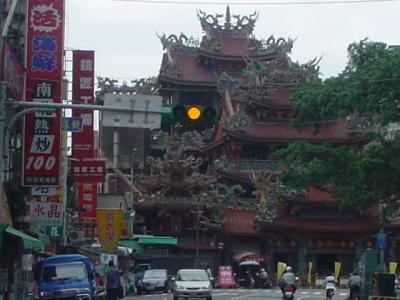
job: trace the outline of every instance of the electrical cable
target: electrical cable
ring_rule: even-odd
[[[305,1],[295,2],[291,1],[283,2],[212,2],[208,1],[204,2],[198,1],[187,1],[165,0],[112,0],[119,2],[131,2],[149,4],[164,4],[187,5],[239,5],[248,6],[253,5],[276,5],[274,6],[283,5],[318,5],[341,4],[351,4],[372,3],[393,2],[397,2],[400,0],[339,0],[317,1]]]

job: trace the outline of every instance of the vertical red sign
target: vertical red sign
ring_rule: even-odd
[[[97,206],[97,183],[79,183],[79,184],[74,185],[78,187],[78,199],[79,215],[78,213],[79,222],[84,223],[97,223],[97,210],[96,212]]]
[[[94,104],[94,51],[85,51],[77,50],[73,52],[73,104]],[[72,155],[74,159],[94,158],[94,142],[93,119],[93,111],[89,110],[82,110],[74,109],[72,113],[73,117],[81,117],[83,121],[83,128],[82,132],[76,132],[72,133]]]
[[[64,10],[64,0],[27,0],[27,30],[26,53],[26,101],[36,102],[61,103],[61,99],[63,68]],[[58,109],[55,113],[47,113],[39,112],[26,115],[24,121],[24,150],[22,175],[22,185],[27,186],[58,186],[60,182],[61,120],[61,113]]]

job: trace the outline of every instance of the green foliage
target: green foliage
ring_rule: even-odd
[[[398,130],[391,134],[389,139],[387,134],[388,124],[395,128],[399,126],[393,124],[400,120],[399,110],[400,90],[400,47],[389,47],[385,44],[363,40],[348,46],[349,62],[344,71],[337,76],[323,80],[317,79],[300,86],[295,89],[291,99],[296,113],[296,123],[303,127],[313,123],[319,126],[329,120],[347,119],[364,131],[370,142],[365,146],[321,144],[315,145],[304,142],[296,142],[275,154],[286,162],[286,170],[282,175],[283,184],[301,191],[312,185],[332,191],[334,196],[342,200],[341,205],[365,208],[372,204],[384,202],[392,203],[400,198],[400,140],[397,136]]]
[[[364,208],[376,203],[396,200],[400,194],[400,141],[398,139],[391,141],[383,141],[365,149],[359,149],[348,146],[335,147],[331,145],[316,145],[305,142],[295,142],[285,149],[275,154],[286,162],[286,170],[282,176],[282,183],[301,191],[312,185],[331,191],[335,197],[342,200],[342,206],[354,206]]]
[[[323,81],[318,79],[296,88],[291,99],[295,109],[298,122],[329,120],[346,117],[353,114],[361,114],[365,117],[373,117],[379,114],[381,125],[399,121],[400,79],[400,47],[389,47],[385,44],[363,40],[358,43],[354,43],[349,46],[349,63],[343,72],[337,76],[329,78]]]

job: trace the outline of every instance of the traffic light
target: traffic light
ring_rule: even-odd
[[[171,124],[184,123],[191,123],[196,122],[208,124],[213,124],[216,120],[216,111],[214,107],[198,105],[192,105],[178,104],[171,107],[163,107],[162,122]]]

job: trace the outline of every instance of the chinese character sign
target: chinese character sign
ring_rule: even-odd
[[[86,182],[99,183],[104,181],[106,168],[105,165],[105,161],[99,160],[90,160],[86,161],[79,161],[74,163],[72,170],[72,177],[74,182],[81,183]]]
[[[98,225],[98,235],[101,245],[103,249],[111,250],[115,250],[117,248],[120,237],[121,230],[121,226],[123,211],[119,209],[97,209]]]
[[[26,101],[52,103],[61,103],[63,64],[64,13],[64,0],[51,1],[47,0],[28,0],[27,21],[26,62]],[[22,176],[23,186],[58,186],[60,178],[61,125],[61,112],[58,110],[51,113],[31,113],[26,115],[24,121],[24,150]]]
[[[77,50],[73,52],[73,104],[94,104],[94,51],[87,51]],[[93,158],[94,148],[93,111],[87,110],[74,109],[72,113],[73,117],[80,117],[83,121],[83,128],[82,132],[74,132],[72,135],[72,153],[73,157],[78,159],[87,158]]]
[[[34,223],[39,225],[56,226],[63,226],[63,204],[59,203],[43,202],[34,202],[33,217]]]
[[[75,185],[78,187],[78,207],[80,208],[79,213],[79,222],[84,223],[96,223],[97,221],[96,219],[97,215],[96,211],[97,205],[97,184],[93,183],[80,183]]]
[[[219,266],[218,275],[218,287],[225,288],[229,288],[234,286],[234,280],[233,276],[232,267],[230,266]]]

